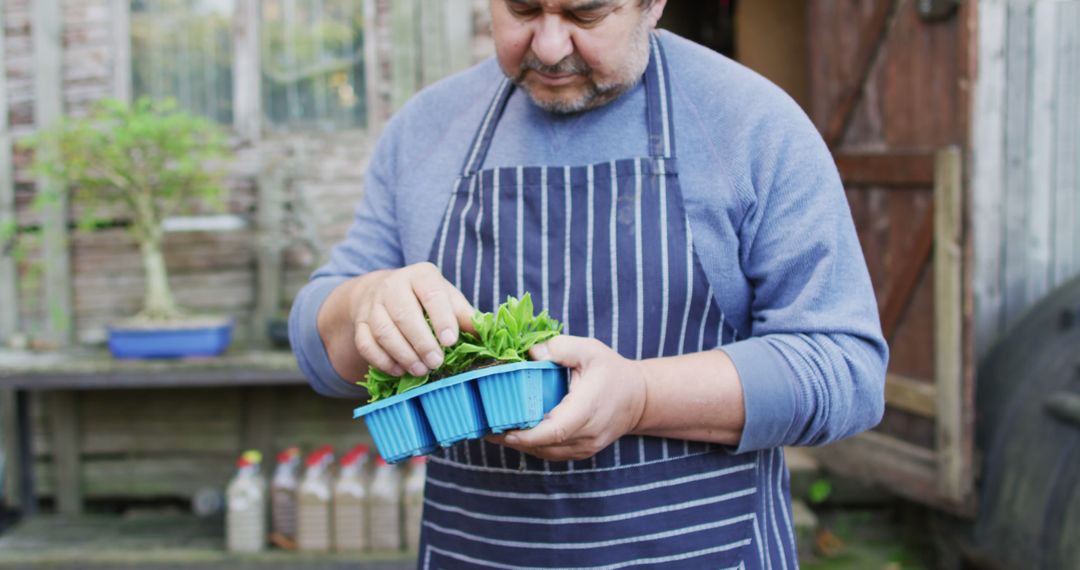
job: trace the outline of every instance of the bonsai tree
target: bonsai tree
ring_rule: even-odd
[[[189,211],[199,202],[214,207],[223,203],[222,173],[208,166],[228,156],[225,135],[217,125],[178,109],[174,100],[158,101],[142,98],[131,105],[112,99],[98,102],[86,118],[66,119],[32,137],[26,144],[35,150],[34,171],[57,180],[85,210],[79,226],[93,226],[105,209],[112,215],[121,214],[129,221],[128,229],[139,246],[145,271],[146,289],[143,309],[133,320],[164,324],[184,317],[170,289],[163,251],[163,220],[170,216]]]

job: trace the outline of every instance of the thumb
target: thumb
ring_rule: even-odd
[[[599,342],[588,338],[565,335],[559,335],[544,343],[533,346],[530,350],[530,357],[537,361],[551,361],[568,368],[581,368],[586,361],[594,354],[596,347],[592,345]]]

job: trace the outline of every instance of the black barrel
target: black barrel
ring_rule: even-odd
[[[1080,570],[1080,277],[1056,289],[1027,313],[996,346],[980,366],[977,381],[977,447],[983,453],[979,508],[974,537],[977,549],[1006,568],[1060,570]]]

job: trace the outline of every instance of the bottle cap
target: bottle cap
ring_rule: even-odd
[[[384,466],[388,465],[388,464],[382,456],[377,456],[375,461],[377,466],[381,467]]]
[[[242,458],[246,460],[252,464],[257,464],[261,463],[262,457],[261,451],[253,450],[248,450],[243,453]]]
[[[310,468],[319,464],[325,460],[328,456],[332,454],[332,449],[328,446],[324,446],[317,449],[308,456],[305,462],[305,465]]]
[[[370,453],[370,447],[365,444],[356,444],[352,449],[353,452],[357,452],[358,456],[364,456]]]
[[[361,455],[354,449],[349,452],[341,458],[340,463],[343,466],[350,466],[355,464],[360,459]]]
[[[300,455],[300,451],[298,447],[289,447],[282,451],[277,455],[277,461],[279,464],[284,463],[291,461]]]
[[[428,456],[414,456],[409,459],[409,465],[425,465],[428,461]]]

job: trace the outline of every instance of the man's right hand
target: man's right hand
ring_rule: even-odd
[[[443,364],[443,346],[454,345],[461,329],[472,331],[473,308],[460,291],[444,278],[434,264],[423,262],[392,270],[381,270],[351,279],[335,289],[327,298],[318,314],[318,329],[335,370],[346,380],[355,381],[364,377],[368,364],[397,377],[407,372],[418,377]],[[425,314],[432,324],[429,328]]]

